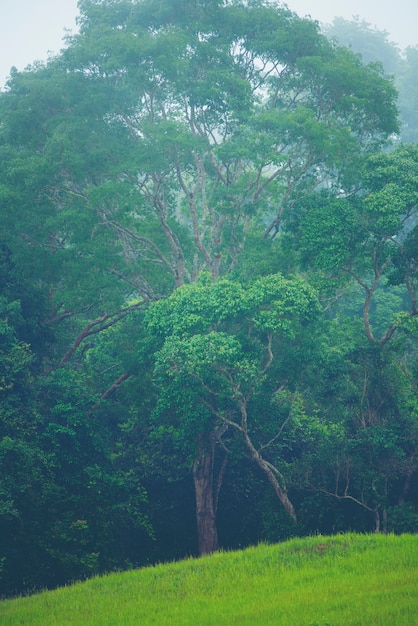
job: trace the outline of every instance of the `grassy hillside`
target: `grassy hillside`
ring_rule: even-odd
[[[0,625],[75,626],[184,625],[270,625],[325,626],[346,625],[416,626],[418,622],[418,536],[350,535],[298,539],[272,546],[263,545],[234,553],[217,553],[212,556],[96,578],[64,588],[27,597],[0,602]]]

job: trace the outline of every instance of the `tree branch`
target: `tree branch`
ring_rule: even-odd
[[[112,313],[104,315],[88,324],[83,330],[74,342],[71,347],[62,358],[58,367],[62,367],[71,357],[83,341],[88,337],[97,334],[113,325],[125,317],[133,311],[141,308],[145,304],[142,302]]]

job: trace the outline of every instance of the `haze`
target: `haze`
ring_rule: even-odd
[[[77,0],[1,0],[0,7],[0,86],[4,84],[12,66],[21,70],[36,60],[46,60],[49,53],[58,53],[62,46],[66,28],[74,31],[76,27],[75,20],[77,13]],[[418,3],[414,0],[374,0],[288,0],[288,7],[301,15],[310,14],[312,18],[324,23],[331,22],[334,16],[340,16],[350,20],[356,14],[380,29],[389,31],[391,40],[399,44],[401,48],[418,44],[417,24],[418,20]]]
[[[324,23],[331,23],[335,15],[347,19],[357,16],[376,26],[381,30],[385,30],[390,33],[390,39],[401,47],[414,46],[418,44],[417,24],[418,20],[418,2],[414,0],[369,0],[290,0],[286,3],[290,9],[301,15],[309,15],[314,19]]]

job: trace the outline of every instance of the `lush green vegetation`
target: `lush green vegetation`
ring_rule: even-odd
[[[347,46],[355,52],[361,54],[365,63],[378,63],[383,66],[388,75],[393,76],[399,93],[399,105],[401,117],[401,139],[405,142],[417,143],[418,134],[418,116],[416,79],[418,67],[418,46],[414,45],[402,50],[390,40],[388,31],[379,31],[375,26],[357,17],[351,21],[340,18],[335,18],[333,23],[325,26],[324,31],[328,36],[335,38],[342,44]]]
[[[311,626],[378,625],[394,624],[404,626],[415,624],[418,607],[416,580],[418,565],[418,536],[388,536],[347,534],[330,537],[314,537],[290,540],[280,545],[262,545],[233,553],[219,553],[206,557],[95,578],[87,582],[26,598],[4,601],[0,606],[1,623],[5,625],[26,624],[32,626],[84,625],[139,624],[183,625],[190,624],[247,624]]]
[[[6,598],[109,572],[299,536],[345,532],[418,532],[418,146],[401,143],[399,131],[413,130],[414,116],[399,120],[396,86],[379,65],[365,63],[352,51],[324,37],[318,25],[266,0],[80,0],[80,28],[57,57],[12,74],[0,101],[0,596]],[[403,85],[414,71],[412,51]],[[413,96],[404,111],[416,109]]]

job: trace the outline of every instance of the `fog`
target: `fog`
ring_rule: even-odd
[[[289,0],[287,4],[289,8],[302,16],[309,15],[314,19],[326,23],[331,23],[336,16],[351,20],[354,16],[358,16],[379,29],[387,31],[390,35],[390,39],[402,48],[418,45],[418,32],[417,28],[418,18],[418,4],[417,0],[371,0]]]
[[[76,27],[75,20],[77,13],[77,0],[4,0],[0,1],[0,86],[4,84],[12,66],[16,66],[19,71],[36,60],[46,60],[49,53],[58,53],[62,46],[66,28],[74,31]],[[312,18],[325,23],[332,22],[334,16],[340,16],[350,20],[355,14],[381,29],[389,32],[391,40],[403,47],[418,44],[417,24],[418,20],[418,2],[414,0],[358,0],[289,0],[288,7],[303,16],[309,14]]]
[[[0,86],[4,84],[12,66],[21,71],[28,65],[37,60],[46,60],[50,53],[58,53],[63,46],[63,38],[66,33],[65,29],[76,30],[75,18],[78,13],[77,0],[0,0]]]

